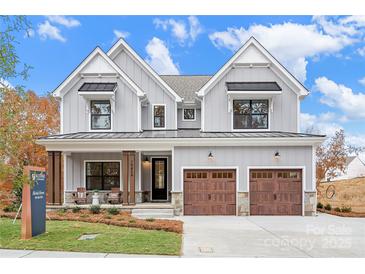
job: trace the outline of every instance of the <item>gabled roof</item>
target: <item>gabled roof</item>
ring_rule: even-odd
[[[174,90],[179,94],[178,95],[182,97],[185,102],[190,102],[194,101],[196,97],[196,92],[213,76],[201,75],[160,75],[163,80]]]
[[[143,97],[145,94],[129,77],[129,76],[124,73],[99,47],[96,47],[79,65],[53,92],[54,97],[61,97],[61,90],[66,87],[67,84],[82,71],[82,69],[86,67],[93,58],[99,55],[100,56],[120,75],[121,75],[121,79],[133,90],[136,92],[137,96]]]
[[[207,94],[212,86],[222,77],[239,57],[252,45],[253,45],[275,66],[298,88],[298,92],[300,96],[304,96],[308,95],[308,91],[298,79],[297,79],[276,59],[253,37],[250,37],[250,39],[232,56],[228,62],[224,64],[221,68],[198,92],[198,96],[203,96]]]
[[[129,52],[144,69],[164,88],[174,97],[177,102],[181,102],[182,98],[156,73],[152,67],[148,64],[138,55],[136,51],[133,50],[123,38],[120,38],[112,47],[107,53],[107,55],[113,58],[115,53],[121,48],[122,48]]]

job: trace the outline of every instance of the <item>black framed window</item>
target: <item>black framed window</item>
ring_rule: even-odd
[[[86,162],[86,168],[85,172],[86,176],[86,190],[110,190],[115,187],[120,187],[120,162]]]
[[[155,105],[153,108],[153,118],[154,128],[165,128],[165,106],[163,105]]]
[[[269,100],[233,100],[233,129],[268,129],[268,110]]]
[[[111,105],[109,100],[104,100],[100,101],[91,101],[91,129],[94,130],[98,130],[111,129]]]
[[[186,108],[187,109],[183,109],[183,120],[195,120],[195,109],[193,108],[190,109]]]

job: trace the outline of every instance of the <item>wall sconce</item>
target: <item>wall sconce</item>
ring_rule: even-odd
[[[209,151],[208,160],[212,160],[210,161],[214,160],[214,157],[211,151],[210,153]]]
[[[275,152],[274,156],[275,160],[279,160],[281,156],[279,152],[277,152],[279,151]]]
[[[149,164],[149,160],[147,156],[145,156],[145,158],[143,162],[145,164]]]

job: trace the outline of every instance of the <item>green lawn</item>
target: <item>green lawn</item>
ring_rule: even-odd
[[[162,231],[146,230],[105,225],[106,224],[97,224],[81,222],[67,221],[47,221],[47,232],[29,240],[20,240],[20,222],[18,221],[13,225],[11,219],[5,218],[0,218],[0,248],[18,249],[46,250],[92,252],[138,254],[148,254],[179,255],[181,246],[181,235],[175,233]],[[101,234],[93,240],[77,240],[82,234]]]

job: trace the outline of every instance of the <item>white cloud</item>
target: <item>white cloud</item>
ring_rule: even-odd
[[[356,120],[361,119],[365,119],[365,94],[360,92],[356,93],[351,89],[341,84],[338,84],[333,81],[328,79],[325,77],[320,77],[315,80],[315,88],[323,95],[320,102],[334,108],[340,109],[348,118]]]
[[[351,23],[355,25],[357,27],[365,27],[365,16],[363,15],[358,15],[354,16],[350,16],[342,18],[338,21],[343,24],[347,24]]]
[[[14,89],[14,86],[8,81],[4,79],[0,78],[0,87],[5,88]]]
[[[317,115],[306,113],[301,113],[300,115],[300,119],[301,131],[316,134],[324,134],[329,136],[333,136],[335,132],[342,128],[343,127],[339,124],[335,122],[336,116],[334,113],[330,112],[326,112],[319,115]]]
[[[173,37],[177,39],[181,47],[187,45],[191,46],[196,39],[198,35],[203,32],[203,28],[200,23],[196,16],[189,16],[187,22],[181,20],[177,20],[170,18],[171,19],[161,20],[160,18],[156,18],[152,21],[157,28],[161,28],[165,31],[170,30]]]
[[[359,49],[358,47],[357,52],[360,56],[365,57],[365,46],[360,48]]]
[[[123,38],[123,39],[127,38],[130,34],[130,33],[126,31],[118,30],[114,29],[116,30],[113,30],[113,32],[115,36],[116,39]]]
[[[359,78],[358,82],[363,85],[365,86],[365,77],[364,77],[360,79]]]
[[[81,25],[81,23],[77,20],[73,18],[64,16],[47,16],[48,20],[52,23],[58,24],[66,27],[69,28],[77,27]]]
[[[37,31],[40,37],[44,40],[48,39],[57,40],[61,42],[66,42],[66,38],[62,36],[60,29],[50,24],[48,20],[46,20],[46,21],[38,25],[38,29]]]
[[[303,24],[288,22],[280,24],[267,25],[255,24],[246,28],[242,27],[230,27],[223,31],[217,31],[210,34],[209,37],[213,44],[218,48],[226,48],[234,52],[245,42],[253,35],[259,41],[303,83],[306,79],[306,68],[309,58],[317,58],[322,54],[334,54],[338,53],[345,47],[359,41],[355,36],[361,33],[353,26],[343,25],[337,22],[328,20],[324,17],[314,17],[312,24]]]
[[[189,29],[189,34],[192,41],[195,41],[196,37],[203,32],[203,28],[198,19],[196,16],[189,16],[188,19],[190,28]]]
[[[148,42],[148,43],[145,49],[148,55],[146,59],[147,63],[148,63],[155,69],[157,73],[162,74],[179,74],[179,72],[178,65],[173,62],[171,55],[168,48],[166,46],[164,42],[158,38],[154,37]]]

